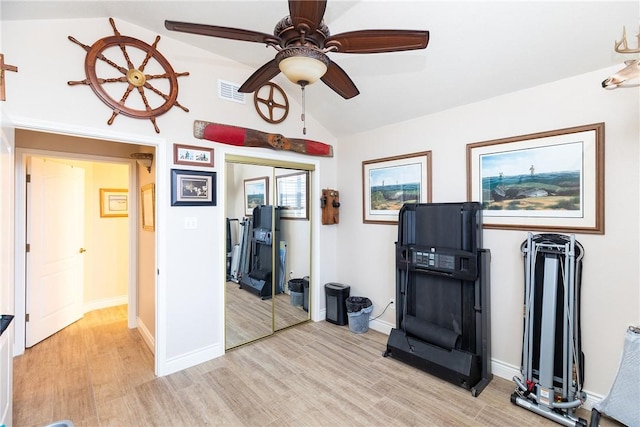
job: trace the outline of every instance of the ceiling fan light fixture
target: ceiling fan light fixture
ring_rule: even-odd
[[[317,49],[306,47],[290,47],[280,51],[276,56],[276,61],[281,72],[292,82],[303,86],[314,83],[326,73],[330,62],[327,56],[321,51]]]

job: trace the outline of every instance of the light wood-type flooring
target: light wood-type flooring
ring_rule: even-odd
[[[225,300],[226,328],[226,348],[231,348],[271,334],[273,330],[279,330],[309,320],[309,313],[304,310],[302,305],[291,305],[291,295],[283,293],[277,294],[272,298],[264,299],[252,292],[239,288],[238,284],[228,280],[226,284]]]
[[[136,331],[127,329],[126,305],[87,313],[84,318],[28,350],[14,361],[14,427],[43,426],[66,418],[78,426],[355,426],[553,426],[557,424],[510,403],[509,397],[514,387],[510,381],[496,377],[476,399],[467,391],[393,359],[381,357],[388,337],[371,329],[363,334],[352,333],[347,326],[337,326],[327,322],[308,322],[248,345],[239,347],[216,359],[168,376],[156,378],[153,373],[153,356]],[[615,426],[615,422],[604,418],[602,425]],[[581,411],[580,416],[588,419],[590,412]]]

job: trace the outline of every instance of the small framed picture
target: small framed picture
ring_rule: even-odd
[[[216,172],[171,169],[171,206],[216,206]]]
[[[210,167],[214,167],[214,152],[213,148],[202,147],[178,144],[174,144],[174,164]]]
[[[128,196],[128,189],[112,189],[100,188],[100,217],[127,217],[129,209]]]
[[[152,182],[141,187],[141,195],[142,217],[142,226],[143,230],[151,231],[155,231],[155,186]]]
[[[249,179],[244,180],[245,210],[245,216],[252,216],[254,207],[269,204],[268,196],[269,188],[269,178],[265,176],[257,178]]]
[[[431,151],[415,153],[365,161],[362,162],[363,186],[363,223],[380,224],[397,224],[399,211],[404,203],[431,203],[432,186],[431,179]]]

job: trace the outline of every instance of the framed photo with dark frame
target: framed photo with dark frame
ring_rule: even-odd
[[[308,179],[309,173],[305,171],[291,174],[276,176],[276,190],[277,198],[276,203],[280,208],[280,219],[305,220],[309,220],[309,214],[308,208],[309,197],[308,192],[309,186]]]
[[[99,190],[100,194],[100,217],[127,217],[129,209],[128,196],[128,189],[118,189],[102,188]]]
[[[362,161],[363,189],[363,222],[375,224],[397,224],[399,211],[404,203],[431,203],[431,151],[415,153],[366,161]]]
[[[475,143],[467,144],[467,200],[480,202],[483,207],[483,228],[581,233],[604,234],[604,122],[586,125]]]
[[[177,144],[173,144],[174,150],[174,164],[208,167],[214,167],[214,149],[205,147]]]
[[[244,180],[244,196],[245,216],[252,216],[254,207],[269,204],[269,178],[266,176],[262,177],[254,178]]]
[[[171,206],[216,206],[216,172],[171,169]]]

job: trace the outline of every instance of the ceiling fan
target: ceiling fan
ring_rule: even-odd
[[[210,25],[165,20],[165,27],[169,30],[228,39],[261,43],[274,47],[278,52],[274,58],[255,71],[239,88],[239,92],[248,93],[254,92],[282,71],[288,79],[303,87],[320,79],[328,86],[344,98],[348,99],[358,95],[359,91],[346,72],[327,56],[327,52],[346,53],[379,53],[423,49],[427,46],[429,39],[429,32],[416,30],[363,30],[340,33],[332,36],[323,20],[327,0],[288,0],[290,15],[283,18],[276,24],[273,35],[249,30]]]

